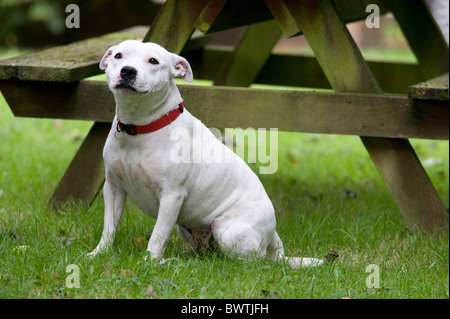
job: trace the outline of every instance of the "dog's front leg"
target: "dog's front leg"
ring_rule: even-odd
[[[171,233],[177,222],[178,216],[184,200],[186,196],[179,193],[172,192],[167,194],[161,194],[157,220],[152,233],[148,246],[147,251],[149,251],[151,259],[162,257]]]
[[[113,242],[115,237],[115,233],[120,221],[123,212],[126,199],[126,192],[122,188],[115,185],[107,178],[105,182],[103,191],[104,197],[105,206],[104,219],[104,226],[100,242],[97,246],[88,256],[94,257],[97,254],[107,249],[111,246]]]

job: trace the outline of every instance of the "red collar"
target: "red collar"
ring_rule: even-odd
[[[179,105],[179,107],[171,111],[165,115],[158,119],[146,125],[142,125],[124,124],[117,118],[117,131],[119,132],[123,131],[130,135],[133,135],[149,133],[156,131],[170,124],[177,119],[180,114],[183,113],[184,107],[182,101]]]

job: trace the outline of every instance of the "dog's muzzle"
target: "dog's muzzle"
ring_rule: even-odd
[[[129,66],[125,66],[121,69],[120,74],[120,82],[115,87],[116,89],[120,89],[125,91],[129,91],[136,92],[137,90],[133,86],[134,83],[138,72],[137,71],[134,67]]]
[[[136,69],[133,67],[129,66],[125,66],[121,69],[120,74],[121,78],[124,83],[128,84],[136,79],[137,73],[138,73]]]

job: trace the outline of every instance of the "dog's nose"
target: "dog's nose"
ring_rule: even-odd
[[[124,66],[121,70],[120,74],[123,81],[129,81],[135,79],[137,74],[137,70],[133,67],[129,66]]]

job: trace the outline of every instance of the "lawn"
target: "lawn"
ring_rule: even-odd
[[[143,257],[155,221],[142,214],[129,199],[113,249],[92,259],[85,256],[98,244],[103,224],[103,201],[101,193],[90,207],[72,202],[56,211],[48,209],[46,204],[66,168],[92,124],[87,122],[15,118],[0,94],[0,298],[260,298],[264,299],[311,298],[449,298],[449,233],[438,236],[410,232],[406,228],[402,217],[358,137],[278,132],[278,169],[276,174],[259,175],[276,209],[277,228],[288,256],[324,257],[331,249],[340,255],[334,262],[321,267],[293,270],[283,263],[259,259],[245,261],[229,260],[219,253],[183,252],[181,240],[173,233],[165,254],[166,263],[144,262]],[[445,204],[449,205],[449,145],[447,141],[413,140],[412,143]],[[259,164],[251,164],[252,169],[259,173]]]

